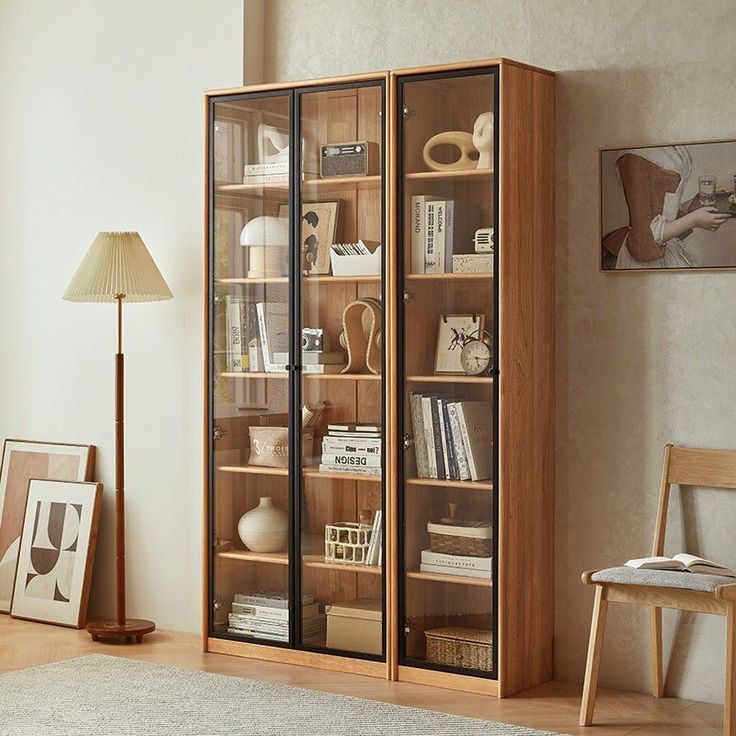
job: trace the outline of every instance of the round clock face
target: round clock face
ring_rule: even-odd
[[[480,340],[470,340],[463,346],[460,358],[461,365],[466,374],[471,375],[479,375],[484,373],[491,367],[491,351],[490,346]]]

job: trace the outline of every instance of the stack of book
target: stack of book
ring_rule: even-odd
[[[471,577],[490,580],[492,576],[492,557],[480,557],[464,556],[440,553],[425,549],[421,553],[420,571],[429,573]]]
[[[249,594],[235,594],[231,612],[228,617],[228,633],[267,640],[289,642],[289,618],[288,599],[277,594],[251,593]],[[302,640],[324,638],[326,625],[325,615],[319,611],[319,603],[315,602],[312,595],[306,594],[302,596]]]
[[[350,473],[366,475],[381,475],[381,427],[373,425],[339,424],[329,424],[327,434],[323,437],[321,463],[318,468],[322,472],[333,472]]]
[[[302,350],[301,355],[302,373],[307,374],[334,374],[341,373],[346,364],[346,355],[344,351]],[[275,352],[273,355],[273,360],[278,369],[285,370],[285,366],[289,363],[289,356],[288,352]]]
[[[245,164],[244,169],[243,183],[248,184],[288,184],[289,176],[289,160],[281,160],[267,163]]]
[[[457,400],[439,395],[411,392],[410,397],[417,471],[418,478],[478,481],[490,479],[492,475],[492,411],[490,403],[485,401]]]
[[[453,269],[452,254],[474,253],[474,233],[480,226],[480,212],[478,203],[458,202],[440,199],[426,195],[416,195],[411,198],[411,232],[412,274],[431,273],[451,273]]]

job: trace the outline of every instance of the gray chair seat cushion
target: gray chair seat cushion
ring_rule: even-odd
[[[598,571],[592,575],[591,580],[597,582],[685,589],[704,592],[713,592],[719,585],[736,584],[736,578],[721,576],[678,571],[639,569],[623,566]]]

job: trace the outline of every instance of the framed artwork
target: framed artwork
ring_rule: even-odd
[[[49,478],[72,481],[90,481],[94,472],[95,446],[15,440],[5,440],[0,468],[0,613],[10,613],[12,594],[30,478]]]
[[[482,334],[484,325],[484,314],[465,314],[461,315],[441,314],[439,321],[434,372],[438,374],[444,373],[455,374],[464,374],[460,358],[463,346],[466,340],[471,337],[480,338]]]
[[[29,485],[12,601],[11,615],[15,617],[79,628],[86,624],[87,606],[102,498],[102,484],[90,482],[74,482],[32,478]]]
[[[736,141],[600,150],[601,203],[601,269],[605,271],[625,271],[673,269],[717,269],[736,268]]]
[[[336,241],[339,207],[339,201],[329,202],[302,203],[301,233],[302,270],[305,275],[328,275],[330,271],[330,247]],[[282,206],[279,211],[279,217],[288,217],[288,206]]]

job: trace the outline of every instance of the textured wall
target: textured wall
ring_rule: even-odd
[[[97,478],[106,485],[90,613],[113,613],[114,580],[113,447],[115,312],[113,305],[71,304],[60,296],[98,230],[138,228],[174,293],[174,301],[125,306],[128,614],[155,619],[160,627],[197,631],[200,625],[201,568],[202,262],[204,148],[203,90],[240,83],[242,64],[242,1],[176,3],[172,0],[130,0],[126,2],[6,0],[0,3],[0,96],[3,100],[0,150],[0,437],[86,442],[98,445]]]
[[[736,137],[736,51],[732,33],[736,25],[736,4],[727,0],[698,4],[688,0],[523,0],[414,0],[391,4],[372,0],[269,0],[266,21],[266,81],[285,80],[504,55],[558,71],[557,202],[558,304],[557,533],[556,677],[573,680],[581,679],[592,596],[578,581],[581,569],[614,563],[649,552],[654,517],[661,448],[666,441],[717,447],[736,446],[736,299],[736,273],[603,275],[599,271],[597,155],[600,147]],[[721,700],[724,638],[721,619],[665,613],[668,646],[675,642],[667,685],[668,693],[704,700]],[[736,565],[736,496],[699,490],[690,496],[674,498],[670,542],[673,553],[683,547]],[[612,607],[601,678],[608,685],[644,690],[649,683],[645,613]],[[736,248],[736,223],[729,223],[731,241]],[[682,540],[682,518],[690,533]]]

